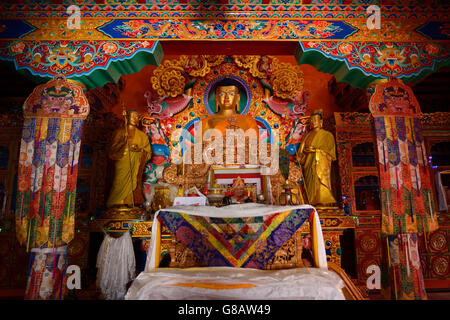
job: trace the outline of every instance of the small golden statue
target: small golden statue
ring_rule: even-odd
[[[225,83],[224,85],[218,85],[216,89],[215,99],[216,103],[216,108],[220,108],[217,113],[207,118],[202,120],[202,134],[204,135],[208,129],[218,129],[224,136],[227,129],[242,129],[245,131],[249,129],[255,130],[256,137],[258,134],[258,126],[255,120],[251,116],[242,115],[237,112],[239,105],[240,98],[239,89],[236,85],[229,85]]]
[[[113,133],[112,141],[109,148],[109,158],[115,161],[115,174],[110,193],[106,203],[107,208],[118,207],[127,208],[132,208],[144,202],[142,191],[140,178],[142,175],[143,167],[150,158],[151,154],[151,150],[148,138],[146,134],[137,128],[139,121],[139,114],[135,111],[124,111],[125,123],[124,128],[120,128]]]
[[[323,121],[322,110],[317,110],[310,116],[310,123],[311,129],[302,139],[297,155],[297,160],[303,168],[304,183],[309,204],[314,205],[319,204],[329,206],[337,202],[331,193],[331,181],[330,177],[331,169],[331,162],[336,160],[335,141],[332,133],[323,129]]]
[[[239,176],[233,181],[231,199],[231,203],[235,204],[236,203],[252,202],[252,195],[250,191],[245,190],[245,184],[243,179]]]

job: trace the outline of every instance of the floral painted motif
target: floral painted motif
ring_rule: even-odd
[[[448,52],[435,43],[422,43],[368,42],[348,42],[328,41],[320,42],[306,41],[301,43],[303,54],[309,52],[318,52],[334,60],[344,61],[349,69],[358,69],[368,76],[383,77],[396,76],[400,78],[407,78],[416,75],[426,69],[434,69],[437,61],[444,61],[448,60]]]
[[[150,41],[114,41],[18,41],[14,42],[0,41],[0,58],[14,61],[17,69],[26,69],[34,75],[38,75],[42,77],[52,77],[59,74],[69,77],[86,76],[96,70],[103,69],[107,69],[111,62],[120,61],[132,58],[138,52],[146,52],[150,54],[154,54],[157,43]]]
[[[145,38],[154,40],[195,39],[285,39],[344,39],[357,31],[356,28],[342,21],[324,20],[260,20],[256,19],[250,20],[214,20],[156,19],[141,19],[137,20],[114,20],[109,22],[98,28],[102,32],[112,38],[136,38],[140,39]]]

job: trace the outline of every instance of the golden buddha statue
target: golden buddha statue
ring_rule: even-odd
[[[145,201],[142,194],[141,183],[137,180],[142,177],[143,167],[150,158],[151,154],[151,150],[148,136],[143,132],[137,128],[139,121],[139,114],[135,111],[128,111],[126,114],[126,120],[125,127],[116,130],[113,134],[112,141],[109,148],[109,158],[115,161],[115,174],[110,193],[106,204],[108,208],[119,205],[129,205],[133,206],[137,204],[141,204]]]
[[[319,204],[327,206],[336,203],[331,191],[331,181],[330,177],[331,169],[331,162],[336,160],[335,141],[332,133],[323,129],[323,121],[322,110],[317,110],[310,116],[310,125],[311,129],[302,139],[297,155],[297,160],[303,168],[304,183],[309,204],[315,205]]]
[[[204,135],[208,129],[218,129],[224,136],[227,129],[243,129],[245,133],[249,129],[254,129],[257,138],[259,131],[255,118],[237,113],[237,109],[239,106],[240,96],[238,87],[235,85],[219,85],[216,89],[215,100],[216,106],[220,110],[215,114],[202,120],[202,134]]]

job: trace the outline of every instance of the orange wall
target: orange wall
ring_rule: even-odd
[[[112,111],[119,116],[122,114],[122,101],[128,110],[136,110],[141,113],[146,113],[146,99],[144,96],[144,92],[151,89],[151,83],[150,79],[153,71],[156,67],[151,65],[145,67],[139,72],[123,76],[125,83],[121,96],[121,100],[118,104],[114,106]],[[309,102],[309,113],[316,109],[323,109],[325,118],[331,117],[338,108],[334,101],[334,97],[328,92],[328,83],[333,76],[328,74],[317,71],[313,66],[307,65],[301,65],[300,67],[303,72],[304,80],[304,90],[311,91],[311,98]],[[296,65],[296,61],[294,56],[274,56],[282,62],[289,63]],[[178,55],[166,55],[163,60],[177,59]]]

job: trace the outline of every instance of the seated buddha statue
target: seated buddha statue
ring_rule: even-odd
[[[221,85],[218,85],[215,92],[215,96],[216,108],[219,109],[217,113],[202,120],[202,133],[203,136],[208,129],[218,129],[224,136],[227,129],[243,129],[245,133],[249,129],[255,130],[256,137],[258,134],[258,126],[255,119],[246,115],[242,115],[237,112],[237,108],[239,107],[240,97],[238,86],[231,84],[225,84]]]

